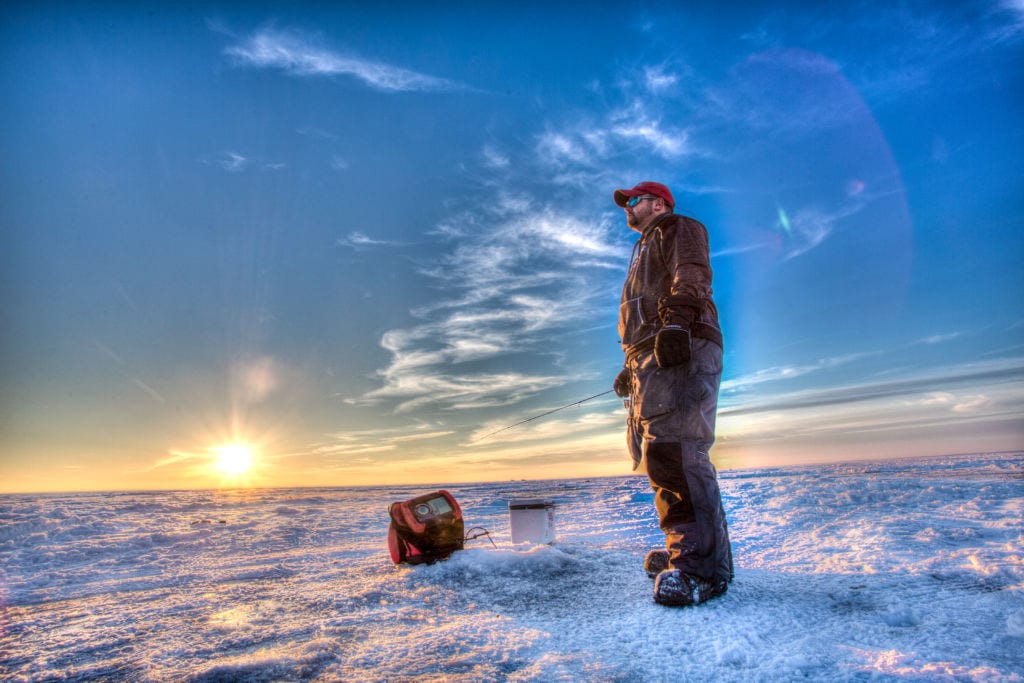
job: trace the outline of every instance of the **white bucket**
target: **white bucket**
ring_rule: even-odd
[[[513,544],[525,543],[540,544],[549,544],[555,541],[554,512],[555,502],[539,499],[524,499],[522,500],[510,500],[508,504],[510,519],[512,540]]]

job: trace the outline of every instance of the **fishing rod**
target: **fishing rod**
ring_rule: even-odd
[[[532,421],[536,420],[554,413],[583,403],[602,396],[612,393],[615,389],[611,389],[560,407],[534,416],[491,432],[476,440],[476,442],[482,441],[494,435]]]

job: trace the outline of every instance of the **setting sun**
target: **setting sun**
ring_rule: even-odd
[[[217,455],[216,466],[222,473],[235,476],[246,474],[252,468],[254,456],[252,448],[245,444],[236,443],[223,446],[213,449]]]

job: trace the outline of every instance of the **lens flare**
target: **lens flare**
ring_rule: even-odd
[[[791,225],[787,214],[781,207],[777,207],[778,216],[779,224],[784,230],[788,234],[792,233]]]

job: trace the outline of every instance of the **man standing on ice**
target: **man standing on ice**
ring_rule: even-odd
[[[645,569],[655,580],[654,601],[667,605],[697,605],[724,593],[732,577],[732,556],[716,472],[708,456],[713,443],[719,385],[722,368],[722,337],[712,293],[707,230],[699,221],[674,213],[674,199],[669,189],[660,183],[642,182],[631,189],[615,190],[614,202],[625,210],[628,226],[639,233],[620,300],[618,328],[626,361],[613,386],[618,395],[628,400],[627,439],[635,470],[643,461],[653,490],[660,525],[666,536],[666,550],[651,550],[645,560]]]

